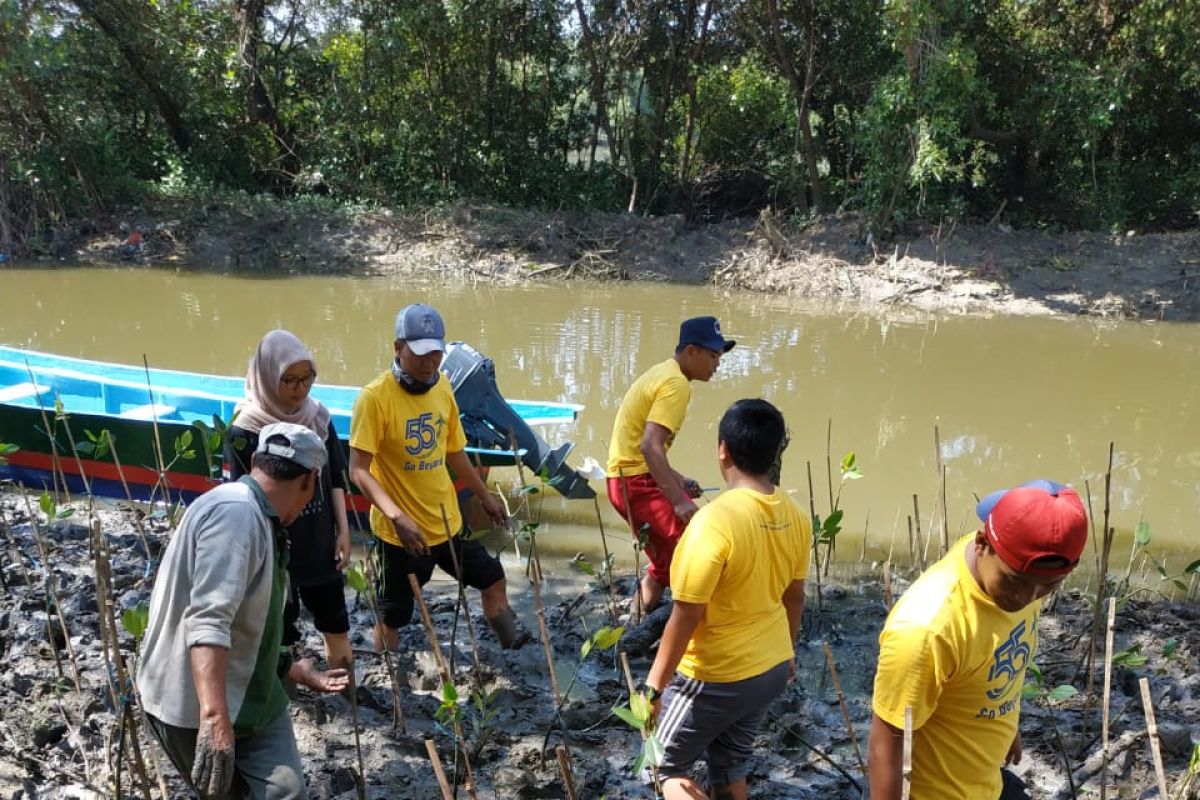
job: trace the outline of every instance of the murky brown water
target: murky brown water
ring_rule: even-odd
[[[312,346],[323,382],[362,384],[388,362],[394,313],[407,302],[427,300],[443,311],[451,338],[465,339],[495,360],[501,389],[511,397],[576,401],[588,407],[572,430],[549,431],[549,439],[574,438],[577,463],[587,454],[603,462],[613,414],[625,387],[640,371],[671,354],[681,317],[718,314],[727,335],[740,341],[712,382],[695,386],[691,412],[672,452],[673,464],[711,487],[720,483],[714,459],[716,423],[723,409],[740,396],[763,396],[782,407],[794,436],[784,466],[785,485],[808,505],[805,461],[811,459],[819,513],[828,510],[825,470],[826,426],[831,417],[834,471],[843,452],[855,451],[865,479],[844,486],[847,537],[838,547],[842,558],[857,558],[863,528],[873,555],[894,550],[907,559],[912,494],[919,493],[923,530],[941,529],[933,426],[940,428],[951,537],[972,528],[974,496],[1033,477],[1091,483],[1099,514],[1108,441],[1115,440],[1114,521],[1125,532],[1145,518],[1154,532],[1151,547],[1177,569],[1200,555],[1194,531],[1200,508],[1200,326],[1003,317],[941,317],[882,309],[877,315],[802,304],[786,298],[668,285],[554,284],[516,288],[413,283],[404,279],[247,278],[165,270],[71,269],[0,269],[0,342],[81,357],[138,363],[144,353],[153,366],[240,375],[259,336],[271,327],[286,326]],[[559,555],[598,550],[592,504],[549,499],[543,545]],[[601,499],[610,533],[619,534],[621,521]]]

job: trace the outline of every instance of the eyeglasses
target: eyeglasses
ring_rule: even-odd
[[[280,379],[280,383],[289,389],[295,390],[301,386],[310,387],[315,381],[316,377],[316,373],[310,373],[304,377],[285,376]]]

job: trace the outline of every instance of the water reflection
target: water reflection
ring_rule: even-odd
[[[906,540],[913,493],[920,495],[923,530],[941,529],[934,427],[939,426],[951,535],[971,529],[974,496],[1037,476],[1090,484],[1098,509],[1109,440],[1114,440],[1114,523],[1127,531],[1144,518],[1152,524],[1156,551],[1169,541],[1177,567],[1196,557],[1191,526],[1200,513],[1200,452],[1196,421],[1200,407],[1200,326],[1034,318],[941,317],[891,310],[869,315],[850,309],[806,305],[789,298],[655,284],[563,284],[510,288],[397,280],[311,277],[250,278],[146,269],[0,270],[0,341],[75,356],[139,363],[144,353],[153,366],[241,375],[257,341],[269,327],[289,327],[315,351],[323,381],[362,385],[387,365],[395,311],[409,302],[425,300],[443,311],[450,337],[465,339],[495,360],[500,387],[510,396],[583,402],[587,407],[574,429],[549,432],[548,438],[576,440],[576,457],[603,460],[616,406],[632,378],[673,351],[680,318],[716,313],[727,335],[739,341],[709,385],[695,384],[691,412],[671,454],[676,467],[711,486],[720,483],[714,459],[716,423],[723,409],[740,396],[763,396],[782,407],[794,437],[784,463],[785,484],[807,505],[810,463],[819,512],[827,510],[826,443],[830,418],[833,471],[844,452],[854,450],[866,478],[843,489],[848,534],[868,528],[875,554]],[[546,546],[566,555],[598,549],[591,505],[547,502]],[[602,504],[611,534],[622,523]],[[859,545],[850,542],[840,552],[857,554]]]

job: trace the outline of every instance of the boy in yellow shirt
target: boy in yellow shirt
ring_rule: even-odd
[[[880,637],[880,654],[874,687],[872,723],[869,738],[869,779],[875,800],[898,800],[901,796],[903,730],[906,707],[912,707],[913,737],[911,795],[914,800],[1007,800],[1027,797],[1020,779],[1000,767],[1021,760],[1022,746],[1018,725],[1024,676],[1036,650],[1039,601],[1060,585],[1077,564],[1087,538],[1087,518],[1080,499],[1072,488],[1047,481],[1035,481],[985,497],[976,510],[985,527],[961,540],[909,588],[892,609]]]
[[[651,367],[634,382],[625,394],[614,422],[606,471],[608,496],[614,508],[637,530],[647,528],[649,540],[646,552],[650,563],[639,587],[643,609],[650,611],[657,605],[665,588],[669,583],[672,555],[686,525],[698,509],[693,500],[701,495],[699,483],[673,470],[666,454],[683,424],[691,396],[691,380],[709,381],[718,367],[722,356],[734,347],[736,341],[725,339],[715,316],[690,318],[681,323],[679,340],[673,357]]]
[[[745,800],[754,738],[770,704],[794,674],[794,642],[802,616],[805,582],[812,539],[811,523],[790,498],[771,482],[769,475],[786,441],[785,419],[773,405],[761,399],[745,399],[730,407],[720,421],[717,455],[726,490],[694,515],[676,550],[671,567],[674,606],[654,662],[642,690],[652,704],[665,754],[658,768],[666,800],[707,797],[690,775],[694,762],[704,756],[715,797]]]

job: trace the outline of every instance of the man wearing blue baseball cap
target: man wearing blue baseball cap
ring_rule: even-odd
[[[606,471],[608,496],[614,508],[629,521],[633,530],[648,529],[649,539],[646,550],[650,563],[639,589],[642,606],[647,611],[657,605],[670,579],[670,566],[675,546],[697,507],[693,500],[701,495],[700,484],[672,469],[666,454],[684,422],[691,395],[690,381],[710,381],[724,355],[737,344],[724,337],[716,317],[706,316],[684,320],[674,356],[650,368],[637,379],[624,396],[614,422]]]
[[[958,540],[950,552],[913,583],[891,610],[882,632],[872,705],[874,713],[869,738],[869,774],[872,798],[894,800],[901,798],[903,737],[906,708],[911,710],[913,734],[911,794],[923,800],[1017,800],[1028,797],[1020,779],[1000,766],[1019,762],[1023,752],[1018,724],[1025,674],[1036,652],[1040,600],[1058,587],[1077,566],[1088,534],[1087,515],[1074,489],[1051,481],[1034,481],[986,496],[976,509],[984,527]]]
[[[503,504],[491,493],[465,452],[466,440],[452,387],[439,371],[446,347],[444,322],[438,311],[420,302],[402,308],[395,321],[394,359],[390,368],[366,386],[355,401],[350,428],[350,477],[371,503],[370,524],[380,548],[382,567],[377,582],[382,618],[376,630],[376,647],[394,650],[398,647],[398,629],[412,621],[415,600],[407,575],[414,574],[422,586],[430,580],[435,565],[479,591],[484,615],[503,648],[520,647],[524,639],[507,599],[505,575],[501,563],[476,540],[459,535],[464,527],[450,471],[471,490],[494,523],[502,527],[508,519]]]

